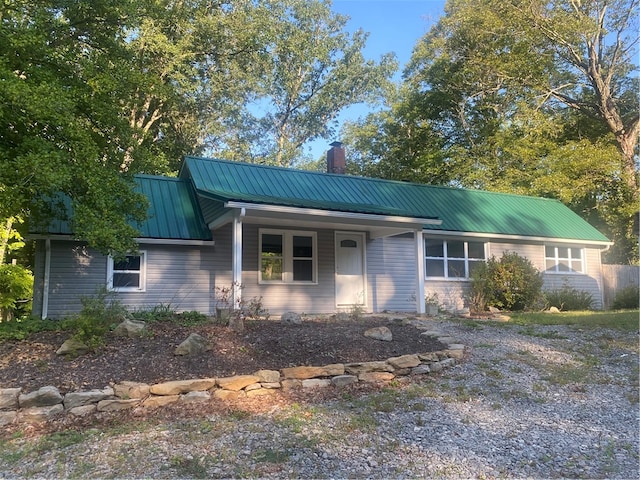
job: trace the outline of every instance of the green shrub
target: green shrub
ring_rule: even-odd
[[[27,313],[31,310],[31,303],[33,291],[33,276],[31,271],[19,265],[3,264],[0,268],[0,321],[10,320],[15,317],[20,317]]]
[[[31,334],[43,331],[48,331],[65,330],[63,322],[47,319],[43,320],[36,317],[21,317],[9,322],[0,322],[0,341],[9,340],[23,340],[29,337]]]
[[[498,261],[493,255],[486,263],[478,265],[471,273],[471,294],[469,300],[471,307],[479,311],[484,311],[488,306],[492,306],[507,310],[518,311],[533,307],[540,296],[543,283],[542,275],[529,260],[512,252],[505,252]]]
[[[124,320],[128,314],[127,310],[117,301],[113,298],[111,293],[105,287],[101,287],[94,296],[81,297],[82,310],[78,316],[71,321],[71,327],[75,332],[74,337],[93,348],[103,343],[103,338],[106,333]]]
[[[554,306],[563,311],[571,311],[590,310],[593,303],[593,297],[589,292],[576,290],[565,283],[562,288],[554,290],[545,291],[544,294],[545,302],[547,307]]]
[[[617,310],[622,309],[636,309],[640,308],[640,288],[637,286],[630,286],[616,292],[615,298],[612,304],[612,308]]]
[[[161,322],[172,321],[176,319],[177,313],[170,303],[164,304],[163,302],[149,310],[140,310],[130,313],[130,315],[133,319],[149,323],[156,322]]]
[[[182,325],[189,326],[196,325],[209,322],[209,318],[208,316],[197,311],[187,311],[176,314],[176,318]]]

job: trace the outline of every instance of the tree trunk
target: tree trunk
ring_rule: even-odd
[[[638,116],[626,125],[611,91],[612,75],[603,75],[600,60],[600,53],[597,49],[598,42],[589,42],[588,47],[588,67],[586,71],[597,97],[597,108],[609,129],[614,135],[619,149],[623,157],[622,171],[626,178],[624,179],[632,194],[634,200],[638,200],[638,189],[637,174],[635,166],[635,151],[640,131],[640,122]]]

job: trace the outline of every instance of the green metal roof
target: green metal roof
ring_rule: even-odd
[[[297,170],[213,159],[186,157],[180,175],[183,179],[190,178],[199,194],[223,201],[234,201],[371,214],[394,215],[415,218],[437,218],[443,221],[441,225],[425,225],[426,230],[541,237],[589,242],[609,242],[606,237],[566,206],[556,200],[475,190],[469,190],[351,176]]]
[[[144,175],[137,175],[135,179],[137,191],[145,195],[149,202],[148,217],[141,225],[134,225],[140,232],[139,238],[148,238],[186,240],[212,240],[211,233],[204,222],[198,201],[194,191],[189,181],[171,177]],[[52,219],[45,228],[36,228],[38,233],[72,235],[73,231],[70,222]],[[70,219],[72,210],[70,199],[66,197],[62,199]]]
[[[146,238],[178,239],[185,240],[212,240],[211,232],[205,224],[195,193],[188,181],[169,177],[139,175],[134,178],[138,186],[138,190],[148,198],[150,204],[147,219],[139,228],[141,232],[141,237]]]

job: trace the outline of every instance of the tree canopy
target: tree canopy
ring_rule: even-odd
[[[576,0],[448,0],[443,17],[416,45],[401,86],[388,102],[388,108],[348,127],[346,136],[359,161],[356,169],[366,174],[558,198],[610,236],[616,243],[608,254],[610,260],[620,262],[637,261],[638,197],[638,95],[640,83],[637,76],[638,0],[598,0],[583,2]]]
[[[303,145],[308,141],[320,138],[329,138],[336,130],[335,120],[341,111],[351,104],[376,101],[388,86],[389,79],[398,67],[393,54],[382,56],[379,63],[364,58],[362,52],[368,35],[359,30],[350,35],[345,29],[348,18],[331,12],[329,1],[281,0],[263,2],[271,12],[271,19],[262,33],[268,37],[262,55],[253,66],[257,73],[257,89],[252,92],[251,103],[237,115],[229,115],[224,123],[227,133],[218,146],[222,156],[288,167],[301,158]]]
[[[332,133],[331,122],[344,106],[372,98],[394,68],[393,58],[382,58],[380,63],[365,61],[361,53],[366,36],[360,31],[352,36],[344,32],[345,19],[332,13],[327,1],[277,0],[28,0],[15,0],[0,3],[0,223],[6,232],[0,235],[0,251],[5,251],[14,217],[40,222],[64,213],[57,200],[61,194],[72,202],[72,223],[75,234],[103,252],[124,252],[135,248],[136,225],[146,214],[145,199],[134,192],[132,176],[137,173],[170,174],[177,171],[182,156],[205,151],[220,156],[289,165],[305,141]]]

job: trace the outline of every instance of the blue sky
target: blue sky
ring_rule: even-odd
[[[364,54],[366,58],[377,60],[385,53],[392,52],[396,54],[400,67],[397,77],[399,80],[401,71],[410,58],[413,48],[418,40],[425,34],[444,12],[445,0],[333,0],[332,11],[351,17],[346,26],[348,31],[354,31],[360,28],[369,34]],[[327,150],[328,144],[335,139],[321,140],[311,143],[305,153],[310,153],[313,159],[317,159]],[[346,110],[340,117],[340,122],[349,119],[354,119],[366,114],[368,110],[366,106],[359,105]]]

